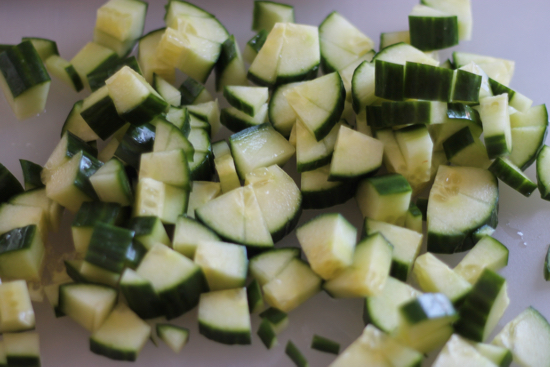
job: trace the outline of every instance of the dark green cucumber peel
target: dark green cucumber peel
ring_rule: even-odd
[[[123,67],[128,66],[135,71],[141,75],[142,73],[137,60],[135,56],[131,56],[123,59],[118,59],[108,63],[95,70],[91,73],[87,75],[88,82],[92,91],[94,91],[100,88],[105,85],[105,81]]]
[[[549,245],[545,259],[544,266],[544,277],[546,281],[550,281],[550,245]]]
[[[311,344],[311,348],[320,351],[324,352],[338,355],[340,350],[340,344],[329,339],[318,335],[314,335]]]
[[[133,231],[108,224],[99,222],[95,226],[85,258],[85,261],[109,271],[116,273],[121,274],[129,261],[134,261],[127,256],[134,256],[131,249],[134,235]]]
[[[470,145],[474,144],[474,139],[472,135],[469,127],[465,127],[452,135],[443,142],[443,147],[447,159],[450,160],[457,154],[465,148]]]
[[[308,362],[301,352],[294,343],[290,340],[289,339],[285,348],[285,352],[288,356],[295,364],[298,367],[309,367],[309,363]]]
[[[379,60],[375,60],[375,95],[378,97],[389,100],[398,101],[402,101],[405,96],[405,68],[403,65]]]
[[[155,127],[150,124],[145,124],[140,126],[131,125],[123,137],[114,155],[121,160],[136,169],[139,169],[140,160],[141,154],[145,153],[152,152],[153,148],[155,133]]]
[[[267,349],[273,348],[277,343],[277,336],[273,328],[271,323],[266,319],[262,319],[262,320],[258,329],[257,334],[260,339]]]
[[[24,41],[19,44],[9,48],[0,53],[0,70],[14,99],[32,87],[51,81],[48,73],[45,67],[31,41]]]
[[[107,94],[106,96],[91,106],[81,111],[81,116],[89,126],[101,139],[106,140],[123,126],[127,123],[125,120],[119,116],[115,106],[111,97]]]
[[[316,78],[318,73],[319,67],[319,63],[309,69],[307,69],[298,74],[294,74],[286,76],[284,75],[277,75],[276,81],[274,85],[265,85],[265,83],[261,83],[258,85],[262,85],[270,87],[296,82],[312,80]],[[249,72],[247,75],[249,79],[253,82],[257,84],[255,79]],[[253,77],[252,79],[249,77]]]
[[[41,361],[40,356],[22,356],[18,355],[18,356],[7,355],[6,358],[7,362],[7,366],[12,367],[10,366],[19,367],[40,367],[41,365]]]
[[[319,191],[302,191],[302,209],[322,209],[345,203],[349,200],[354,197],[357,185],[357,181],[349,180],[351,181],[339,182],[338,186],[333,187],[327,190]]]
[[[142,319],[147,319],[159,317],[164,315],[164,308],[162,303],[152,286],[148,281],[144,280],[144,282],[138,284],[125,282],[124,275],[120,282],[119,287],[127,302],[129,307]]]
[[[489,269],[485,269],[476,282],[471,290],[466,296],[462,304],[459,309],[459,313],[460,317],[454,326],[456,333],[469,339],[478,342],[483,342],[485,328],[488,317],[496,299],[502,288],[506,286],[506,280],[500,275]]]
[[[271,307],[259,314],[260,318],[264,319],[268,321],[273,325],[276,326],[280,325],[288,319],[288,314],[273,307]]]
[[[0,203],[6,202],[12,197],[25,191],[21,184],[17,179],[4,165],[0,163]]]
[[[199,333],[209,339],[223,344],[232,345],[236,344],[241,345],[247,345],[251,344],[251,335],[250,331],[228,331],[224,329],[219,328],[214,325],[210,325],[199,321]]]
[[[265,42],[268,35],[268,33],[266,30],[262,29],[254,36],[247,42],[247,45],[257,52],[255,53],[259,52]]]
[[[260,286],[257,280],[255,278],[247,287],[246,289],[248,302],[250,313],[254,313],[259,311],[264,308],[264,303],[262,294]]]
[[[529,197],[537,188],[537,184],[524,175],[518,167],[515,167],[510,161],[497,157],[488,169],[496,175],[499,179],[523,195]]]
[[[188,105],[192,105],[205,88],[206,87],[189,76],[181,85],[178,90],[181,92],[181,105],[183,106]]]
[[[479,103],[479,92],[481,87],[482,77],[479,75],[468,72],[464,70],[457,69],[454,73],[452,92],[451,96],[450,101],[457,102],[475,104]]]
[[[468,120],[473,122],[477,125],[482,126],[481,120],[478,111],[467,105],[462,103],[447,103],[447,117],[450,119]]]
[[[221,77],[231,62],[238,57],[238,46],[234,35],[230,35],[224,42],[221,46],[221,51],[218,59],[215,65],[215,80],[216,90],[219,91],[221,90]]]
[[[494,159],[504,155],[508,155],[509,151],[505,136],[503,135],[497,135],[493,136],[484,136],[485,144],[487,151],[488,156],[490,159]]]
[[[163,304],[164,309],[164,313],[167,319],[172,319],[177,317],[194,308],[198,304],[201,293],[208,292],[209,288],[202,270],[197,266],[195,270],[182,282],[179,283],[176,287],[170,288],[159,293],[159,296]]]
[[[95,202],[84,202],[75,216],[71,225],[74,227],[90,226],[91,227],[98,223],[102,223],[114,225],[122,224],[128,215],[119,204],[115,203]]]
[[[29,249],[33,242],[34,237],[37,232],[37,225],[30,225],[20,228],[16,228],[5,233],[0,236],[0,255],[17,251],[24,251]]]
[[[537,155],[536,161],[536,171],[537,185],[539,189],[541,197],[544,200],[550,201],[550,185],[540,176],[544,171],[550,168],[545,167],[545,162],[549,159],[550,149],[547,145],[543,145]]]
[[[404,94],[405,98],[447,102],[450,98],[453,75],[453,70],[442,68],[430,65],[411,62],[407,62],[405,67]]]
[[[137,355],[136,351],[129,350],[125,351],[112,346],[104,344],[100,341],[96,341],[94,338],[90,337],[90,351],[96,354],[104,356],[114,360],[121,361],[129,361],[131,362],[137,360]]]
[[[458,36],[458,25],[457,16],[440,17],[420,16],[409,16],[409,23],[410,39],[411,45],[423,51],[430,51],[442,49],[457,45],[459,41]]]

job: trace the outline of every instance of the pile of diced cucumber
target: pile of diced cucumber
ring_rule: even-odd
[[[330,366],[420,367],[428,353],[437,353],[433,367],[471,366],[506,367],[513,362],[524,367],[550,366],[550,324],[534,307],[527,308],[489,340],[509,304],[506,279],[497,272],[508,264],[508,248],[492,236],[498,224],[499,180],[528,197],[538,188],[542,199],[550,201],[550,149],[544,145],[548,127],[548,109],[509,87],[515,66],[513,61],[455,50],[450,60],[440,61],[438,51],[472,38],[471,0],[424,0],[409,13],[409,30],[381,33],[378,53],[372,40],[335,10],[316,26],[295,23],[293,6],[269,1],[254,1],[252,30],[256,33],[241,52],[237,41],[214,15],[187,1],[169,0],[162,27],[144,34],[147,3],[140,0],[110,0],[98,9],[92,38],[70,61],[61,57],[55,41],[25,36],[18,45],[0,45],[0,85],[17,119],[31,118],[45,108],[52,75],[78,92],[86,88],[88,95],[74,105],[60,129],[60,140],[43,165],[20,159],[24,185],[0,163],[0,366],[40,366],[40,350],[29,282],[40,283],[56,317],[68,316],[88,331],[91,352],[116,360],[135,361],[148,340],[160,339],[177,354],[186,346],[190,331],[173,320],[197,307],[198,331],[204,337],[221,344],[251,344],[254,331],[268,350],[274,348],[289,322],[288,314],[322,290],[333,298],[362,298],[364,332],[342,352],[338,341],[312,333],[311,349],[338,355]],[[48,275],[45,264],[52,249],[48,234],[59,230],[65,208],[73,215],[70,234],[75,251],[64,260],[65,271]],[[335,207],[354,199],[364,220],[358,230]],[[309,365],[302,351],[289,339],[284,352],[298,367]],[[468,252],[453,269],[437,255]],[[324,209],[323,213],[298,225],[303,210]],[[531,180],[523,171],[536,162],[537,181]],[[297,246],[281,246],[277,243],[291,233]],[[550,281],[550,249],[544,265],[544,278]],[[215,90],[207,90],[205,83],[214,70]],[[254,312],[262,319],[257,330],[251,330]],[[281,168],[295,158],[296,173]]]

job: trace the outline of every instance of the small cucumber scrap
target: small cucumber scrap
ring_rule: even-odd
[[[285,352],[294,363],[297,367],[308,367],[309,363],[295,344],[290,340],[289,340],[285,348]]]
[[[314,349],[324,352],[325,352],[333,354],[339,354],[340,346],[340,344],[329,339],[318,335],[314,335],[311,344],[311,348]]]

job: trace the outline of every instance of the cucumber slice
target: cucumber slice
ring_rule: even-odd
[[[232,190],[196,209],[195,217],[207,226],[223,239],[229,242],[233,242],[253,247],[269,247],[273,246],[273,241],[266,223],[262,215],[261,209],[254,190],[250,185]]]
[[[46,196],[73,212],[77,212],[83,202],[97,200],[97,196],[88,178],[93,175],[102,165],[102,163],[84,151],[80,151],[67,162],[61,166],[55,171],[46,185]]]
[[[330,163],[333,156],[334,147],[336,143],[340,127],[343,123],[343,120],[335,125],[327,136],[319,141],[317,141],[314,135],[312,135],[302,121],[299,118],[296,122],[296,150],[297,168],[298,172],[303,172],[312,170]]]
[[[263,30],[270,32],[276,23],[294,23],[294,8],[293,6],[277,2],[269,1],[254,1],[252,30],[258,32]]]
[[[131,52],[133,47],[142,34],[145,23],[145,18],[148,7],[148,3],[138,0],[111,0],[100,7],[97,11],[97,16],[94,31],[94,41],[117,51],[118,56],[121,57]],[[104,33],[111,42],[105,42],[107,39],[97,36]]]
[[[270,322],[266,319],[262,319],[262,320],[258,329],[257,334],[260,339],[267,349],[271,349],[275,347],[278,343],[276,334]]]
[[[301,181],[302,205],[303,209],[322,209],[345,203],[355,195],[356,187],[356,181],[341,182],[337,181],[328,181],[330,173],[330,164],[314,170],[301,173]]]
[[[136,270],[137,274],[149,281],[160,298],[163,304],[165,316],[169,319],[176,317],[195,307],[199,301],[200,293],[207,291],[208,287],[206,280],[199,266],[195,264],[189,259],[164,245],[157,243],[149,250]]]
[[[88,80],[88,75],[113,63],[119,58],[116,52],[106,47],[94,42],[88,42],[70,61],[70,62],[76,70],[86,88],[90,88]]]
[[[510,302],[507,293],[507,284],[505,279],[491,270],[486,268],[481,274],[470,292],[466,297],[459,310],[460,317],[455,326],[455,331],[462,336],[466,337],[471,340],[482,342],[488,337],[504,313]]]
[[[165,28],[161,28],[150,32],[140,38],[138,46],[138,62],[144,78],[151,84],[153,80],[153,74],[155,73],[167,81],[173,83],[175,79],[175,68],[168,65],[162,60],[158,58],[157,47],[165,31]]]
[[[107,318],[114,306],[117,298],[117,294],[116,289],[103,285],[77,283],[61,284],[59,290],[59,310],[68,316],[88,330],[93,332],[99,328]]]
[[[242,85],[244,86],[248,85],[247,74],[243,59],[234,35],[231,35],[223,42],[220,55],[215,67],[216,77],[216,91],[222,91],[225,86],[238,86]]]
[[[18,280],[7,282],[0,284],[0,332],[5,333],[18,332],[35,329],[35,315],[29,294],[26,282],[23,280]]]
[[[354,111],[358,114],[378,99],[375,94],[375,63],[373,62],[363,61],[355,70],[351,81],[352,103]]]
[[[45,254],[45,250],[40,228],[40,224],[35,224],[27,225],[9,230],[3,227],[3,233],[0,237],[0,273],[3,277],[15,279],[38,280],[41,278],[42,267]],[[32,213],[20,211],[20,215],[28,215]],[[12,209],[11,214],[16,214]],[[3,212],[8,212],[4,208]]]
[[[298,258],[293,257],[279,273],[262,287],[265,301],[273,307],[287,313],[294,309],[304,302],[318,293],[321,289],[322,279],[313,272],[308,264]]]
[[[263,217],[274,242],[277,242],[293,230],[297,224],[301,213],[301,208],[302,200],[300,191],[293,179],[282,169],[278,165],[273,165],[266,168],[258,168],[246,175],[245,185],[251,185],[255,193]],[[274,196],[278,200],[273,200]]]
[[[507,265],[509,253],[508,248],[499,241],[489,236],[483,236],[472,250],[468,252],[468,253],[453,270],[473,285],[475,283],[485,268],[487,268],[496,272]]]
[[[263,252],[251,258],[249,264],[249,271],[253,278],[258,281],[261,286],[265,285],[279,274],[293,258],[298,258],[300,255],[300,248],[278,248]]]
[[[512,151],[508,158],[517,166],[524,170],[530,166],[535,160],[540,150],[543,146],[546,138],[548,126],[548,113],[545,105],[538,105],[531,108],[524,113],[518,111],[510,115],[510,120],[512,135]]]
[[[149,281],[138,274],[133,270],[127,267],[120,278],[119,287],[121,292],[124,296],[130,308],[140,317],[144,319],[153,318],[161,316],[164,314],[164,309],[159,297],[158,296]]]
[[[156,326],[156,330],[157,336],[167,344],[176,354],[180,352],[187,343],[189,339],[189,329],[175,325],[171,324],[163,323],[158,323]]]
[[[194,262],[201,267],[207,281],[210,290],[213,291],[236,288],[242,288],[245,284],[248,267],[247,252],[244,246],[217,241],[201,241],[197,247],[194,256]]]
[[[409,24],[411,45],[423,51],[432,51],[451,47],[458,44],[459,38],[459,34],[458,19],[456,15],[452,15],[423,5],[415,5],[409,16]]]
[[[186,256],[193,260],[196,249],[200,242],[205,241],[218,241],[221,239],[211,230],[194,219],[184,215],[179,217],[178,218],[175,225],[173,240],[173,246],[174,250]]]
[[[187,138],[185,136],[181,129],[168,121],[158,116],[155,120],[155,138],[153,146],[153,152],[166,152],[174,150],[183,150],[188,161],[193,160],[194,148]]]
[[[249,64],[252,64],[259,51],[262,47],[267,37],[268,33],[266,30],[260,30],[257,34],[250,39],[247,43],[244,50],[243,55],[244,60]]]
[[[340,214],[325,214],[316,217],[299,227],[296,231],[297,238],[309,262],[312,269],[325,280],[333,279],[341,271],[352,264],[357,234],[357,229]]]
[[[234,289],[222,290],[201,294],[200,299],[198,312],[199,332],[209,339],[225,344],[251,344],[251,324],[245,287]]]
[[[262,124],[267,122],[268,108],[268,104],[264,103],[261,107],[257,114],[252,117],[234,107],[225,108],[221,109],[220,119],[221,123],[225,126],[230,130],[234,132],[238,132],[248,128]]]
[[[421,234],[423,234],[422,213],[415,203],[411,202],[409,209],[406,215],[405,222],[405,227],[414,231]]]
[[[165,112],[168,108],[168,104],[146,81],[142,76],[126,65],[106,81],[108,92],[113,101],[118,113],[124,120],[136,125],[141,125],[150,121],[161,112]]]
[[[84,202],[79,209],[75,216],[71,225],[71,232],[76,251],[80,253],[86,253],[95,225],[101,223],[116,225],[125,220],[125,214],[120,205],[115,203],[103,202]]]
[[[456,67],[460,68],[472,62],[479,65],[483,67],[485,72],[489,74],[489,68],[490,64],[499,64],[503,67],[504,71],[502,75],[502,79],[495,75],[488,75],[492,78],[503,84],[507,86],[514,72],[515,68],[515,62],[510,60],[503,59],[490,56],[476,54],[459,51],[455,51],[453,54],[453,62]]]
[[[296,122],[297,116],[294,110],[288,102],[285,96],[286,91],[291,89],[300,84],[301,82],[286,84],[276,87],[273,91],[269,104],[268,115],[269,113],[269,120],[272,124],[274,128],[284,136],[288,137]]]
[[[400,323],[396,335],[397,339],[404,344],[424,353],[428,352],[441,346],[447,342],[453,332],[452,324],[458,319],[458,315],[449,299],[441,293],[426,293],[404,304],[399,308],[400,316]]]
[[[156,180],[165,184],[181,188],[187,190],[191,190],[191,180],[189,167],[186,154],[183,149],[176,149],[167,151],[147,153],[141,155],[139,174],[139,180],[146,178],[150,178]]]
[[[343,112],[345,96],[345,89],[341,78],[337,72],[320,77],[314,80],[297,85],[295,87],[284,92],[287,101],[294,110],[297,116],[303,122],[305,126],[315,137],[319,141],[328,135],[334,126],[339,120]]]
[[[428,201],[427,217],[428,227],[428,251],[436,253],[450,253],[464,251],[463,243],[475,230],[485,224],[489,224],[494,228],[496,224],[496,213],[498,209],[498,189],[497,180],[491,172],[483,169],[467,167],[452,167],[440,165]]]
[[[193,181],[192,191],[189,196],[189,200],[187,212],[187,216],[190,218],[195,218],[195,210],[199,207],[213,199],[218,196],[221,192],[221,186],[219,182]]]
[[[387,47],[381,50],[375,56],[373,60],[380,60],[405,65],[406,61],[438,66],[439,62],[412,45],[406,43],[400,42]]]
[[[41,179],[42,166],[27,160],[21,159],[19,161],[22,169],[24,185],[25,190],[31,190],[37,188],[43,188],[44,186]],[[18,182],[16,179],[13,183],[17,186]]]
[[[284,137],[271,127],[270,123],[265,123],[241,131],[230,136],[229,142],[238,174],[242,180],[249,173],[260,167],[268,167],[275,164],[283,165],[295,154],[295,149]]]
[[[29,332],[25,333],[5,333],[3,336],[3,343],[7,366],[20,366],[39,367],[41,364],[41,360],[39,342],[39,334],[36,332]]]
[[[330,280],[323,284],[323,289],[329,293],[332,297],[363,297],[374,296],[381,293],[385,283],[389,275],[392,259],[392,253],[393,247],[381,234],[377,233],[367,237],[357,244],[356,246],[352,264]]]
[[[382,234],[387,241],[393,246],[392,259],[392,263],[390,273],[391,276],[403,281],[406,281],[414,262],[420,251],[423,237],[421,233],[416,232],[392,224],[374,220],[367,217],[364,222],[363,233],[366,237],[378,232]]]
[[[449,14],[456,15],[458,23],[458,36],[460,41],[466,40],[466,41],[471,39],[472,31],[472,12],[470,0],[451,1],[447,0],[422,0],[421,3],[428,6]]]
[[[189,76],[180,86],[179,89],[181,93],[181,105],[194,105],[209,102],[213,100],[211,96],[206,87]]]
[[[124,134],[114,154],[114,156],[123,162],[138,170],[140,165],[140,158],[142,153],[147,153],[153,150],[155,134],[155,127],[150,124],[145,124],[140,126],[130,125]]]
[[[465,70],[458,69],[453,72],[453,81],[450,101],[455,102],[471,104],[477,104],[479,101],[480,91],[483,77],[474,73],[469,72]]]
[[[143,74],[137,60],[133,55],[129,57],[123,58],[115,61],[99,68],[87,75],[90,88],[93,92],[105,85],[105,81],[121,69],[122,67],[127,66],[129,67],[141,75]]]
[[[405,79],[405,69],[403,65],[393,63],[380,60],[374,60],[375,70],[375,96],[381,98],[389,100],[400,101],[404,100],[405,86],[404,87]],[[409,94],[410,92],[410,86],[409,88]]]
[[[309,363],[305,357],[294,343],[290,340],[288,340],[288,341],[285,348],[285,353],[294,363],[297,367],[309,367]]]
[[[75,102],[75,103],[63,125],[61,132],[62,137],[67,130],[86,142],[92,141],[100,139],[100,138],[91,128],[81,115],[80,113],[82,109],[83,105],[83,100]]]
[[[257,280],[254,279],[252,282],[250,282],[246,288],[247,293],[247,297],[250,313],[255,313],[261,311],[264,307],[264,303],[260,285]]]
[[[5,203],[0,206],[0,233],[4,234],[9,231],[19,228],[35,225],[37,228],[37,234],[41,237],[43,242],[46,241],[48,232],[47,229],[47,212],[42,206],[30,206],[27,204],[11,204]],[[13,240],[20,241],[17,237]]]
[[[391,334],[395,332],[399,326],[399,310],[400,306],[412,300],[422,294],[422,293],[407,284],[389,276],[384,285],[382,292],[375,296],[370,296],[365,299],[363,311],[363,320],[365,324],[371,324],[384,331]]]
[[[490,344],[478,343],[474,343],[473,345],[479,353],[499,367],[510,367],[513,358],[510,350],[506,348]]]
[[[413,274],[419,286],[424,292],[441,293],[448,297],[453,304],[460,304],[470,291],[472,287],[468,282],[457,273],[452,270],[449,266],[430,253],[427,253],[420,256],[416,259]]]
[[[550,366],[550,355],[549,350],[544,348],[550,340],[550,327],[545,317],[532,307],[528,307],[505,326],[493,339],[492,344],[509,349],[512,353],[514,362],[522,366],[530,367],[539,366]]]
[[[341,125],[337,137],[331,162],[329,180],[338,180],[342,181],[345,180],[356,179],[374,174],[381,167],[384,147],[382,142],[345,126]]]
[[[335,71],[341,71],[365,54],[374,48],[374,43],[370,38],[365,35],[338,12],[334,11],[323,20],[319,27],[320,48],[321,56],[321,65],[325,74]]]
[[[389,174],[386,175],[368,178],[360,182],[356,194],[356,198],[363,217],[367,217],[376,220],[398,225],[404,224],[405,216],[409,206],[412,190],[406,179],[401,174]]]
[[[340,344],[334,341],[324,337],[318,335],[314,335],[311,344],[310,348],[315,349],[324,352],[338,355],[340,350]]]
[[[410,34],[408,30],[404,31],[384,32],[380,34],[380,50],[392,45],[399,43],[403,43],[410,44]]]
[[[215,158],[214,161],[215,167],[220,181],[220,185],[223,193],[225,193],[241,186],[239,178],[237,173],[232,155],[229,153]]]
[[[497,96],[484,98],[480,100],[480,116],[483,124],[484,138],[487,149],[488,156],[492,159],[501,156],[505,156],[511,153],[512,143],[511,129],[508,105],[508,94],[502,94]]]
[[[27,119],[43,111],[45,107],[51,80],[38,53],[30,41],[25,41],[15,46],[9,48],[0,54],[0,86],[13,112],[18,120]]]
[[[494,95],[498,95],[506,93],[508,96],[508,106],[512,107],[521,112],[526,112],[532,105],[533,101],[522,94],[513,90],[493,79],[489,77],[489,83],[491,88]]]
[[[23,192],[24,190],[19,181],[4,165],[0,163],[0,203],[6,202],[12,197],[18,194]]]
[[[84,86],[81,79],[73,65],[68,61],[64,59],[57,55],[52,55],[46,59],[44,64],[49,73],[60,79],[62,82],[71,87],[77,92],[78,92],[84,88]]]
[[[90,177],[90,181],[96,193],[101,201],[117,203],[123,206],[129,206],[133,201],[133,194],[128,176],[126,173],[124,166],[118,159],[110,159],[91,176]]]
[[[451,94],[454,99],[460,86],[454,83],[455,76],[452,70],[418,63],[407,62],[404,71],[404,92],[403,94],[405,98],[417,99],[446,102],[451,100]],[[383,61],[377,60],[377,66]],[[387,99],[399,100],[401,99],[388,98]],[[403,77],[401,77],[401,83],[403,83]],[[466,89],[463,85],[461,89]],[[429,88],[425,87],[429,84]]]
[[[541,196],[544,200],[550,200],[550,148],[545,145],[540,151],[537,157],[536,170],[537,183]]]
[[[488,169],[497,177],[509,186],[523,195],[529,197],[537,187],[537,184],[533,181],[515,165],[511,161],[506,158],[498,157],[490,166]]]
[[[125,125],[126,122],[118,115],[114,101],[110,95],[108,88],[105,86],[94,92],[86,98],[83,101],[80,113],[82,118],[92,131],[105,141],[108,138]]]
[[[135,232],[134,238],[142,244],[148,249],[152,248],[155,243],[161,243],[169,246],[171,242],[162,223],[158,217],[133,217],[128,226],[128,228]]]
[[[90,337],[90,349],[93,353],[105,356],[114,360],[135,361],[140,352],[149,338],[151,333],[151,327],[137,316],[133,311],[123,304],[119,304],[113,310],[100,328],[94,331]]]
[[[275,334],[279,334],[287,328],[289,323],[289,319],[288,314],[275,308],[271,307],[259,314],[259,315],[262,320],[266,320],[271,326],[272,329]]]
[[[482,168],[488,168],[491,164],[487,154],[487,151],[481,140],[473,136],[469,127],[464,127],[446,139],[442,144],[447,160],[451,163],[461,166],[468,166]]]
[[[22,41],[30,41],[33,45],[39,55],[41,60],[44,62],[53,55],[59,56],[59,53],[57,45],[55,41],[43,38],[35,37],[22,37]]]
[[[464,339],[457,335],[452,335],[448,342],[445,345],[434,362],[433,367],[458,367],[466,365],[485,367],[494,367],[495,365],[492,361],[488,359],[476,350],[477,349]]]
[[[250,65],[247,76],[249,80],[259,85],[272,86],[276,84],[277,76],[277,68],[284,41],[285,32],[286,26],[283,24],[275,24],[268,34],[263,45]]]
[[[216,100],[193,105],[191,106],[186,106],[190,114],[206,122],[210,125],[207,129],[211,135],[215,135],[218,131],[220,127],[220,121],[218,100]]]
[[[250,116],[255,116],[263,105],[267,102],[269,96],[268,92],[268,88],[262,87],[232,86],[226,86],[223,90],[223,95],[232,106],[245,113]]]
[[[171,84],[160,76],[154,73],[153,74],[153,79],[152,84],[153,88],[157,91],[164,100],[172,106],[176,107],[181,105],[181,98],[182,100],[181,92]]]

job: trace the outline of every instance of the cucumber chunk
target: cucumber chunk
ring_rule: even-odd
[[[460,262],[453,270],[473,285],[486,267],[496,272],[508,264],[509,251],[508,248],[499,241],[489,236],[483,236],[476,245]]]
[[[270,32],[276,23],[294,23],[294,8],[293,6],[277,2],[269,1],[254,1],[252,30],[257,32],[263,30]]]
[[[550,200],[550,148],[545,145],[538,154],[536,166],[537,183],[541,196],[544,200]]]
[[[458,44],[459,38],[459,34],[458,19],[456,15],[452,15],[423,5],[415,5],[409,16],[409,24],[411,45],[412,45],[423,51],[429,51],[447,48]]]
[[[194,262],[201,267],[207,281],[210,290],[213,291],[236,288],[240,288],[245,285],[248,266],[246,250],[244,246],[217,241],[201,241],[197,247],[194,256]]]
[[[515,165],[509,160],[506,158],[498,157],[488,168],[493,174],[509,186],[526,197],[529,197],[537,187],[537,184],[530,179],[526,174],[522,172],[520,168]]]
[[[90,350],[94,353],[105,356],[114,360],[135,361],[138,355],[151,335],[151,327],[137,316],[133,311],[123,304],[118,304],[112,311],[100,328],[94,331],[90,337]]]
[[[297,367],[309,367],[309,363],[295,344],[290,340],[289,340],[286,345],[285,349],[285,353],[294,363]]]
[[[41,361],[39,341],[39,334],[36,332],[28,332],[26,333],[5,333],[3,336],[4,349],[6,358],[7,366],[16,366],[41,367]]]
[[[35,328],[35,315],[29,294],[26,282],[23,280],[17,280],[0,284],[0,332],[5,333],[27,331]]]
[[[467,365],[483,367],[494,367],[495,365],[492,361],[488,359],[476,350],[476,348],[458,335],[453,335],[445,345],[434,362],[433,367],[457,367]]]
[[[156,325],[156,330],[157,336],[167,344],[175,353],[179,353],[187,343],[189,339],[189,330],[186,328],[171,324],[164,323],[160,323]]]
[[[550,341],[550,326],[545,318],[537,310],[532,307],[528,307],[505,326],[493,339],[492,344],[504,347],[510,350],[513,356],[513,360],[521,366],[529,367],[542,366],[550,366],[550,351],[545,347]]]
[[[199,328],[199,332],[209,339],[225,344],[251,344],[251,324],[245,287],[235,289],[221,290],[202,294],[200,298],[198,314]]]
[[[316,217],[299,227],[296,231],[296,235],[313,271],[326,280],[334,278],[341,271],[352,264],[356,241],[357,229],[340,214],[325,214]]]
[[[436,176],[435,181],[429,196],[427,213],[428,231],[428,251],[436,253],[452,253],[466,250],[467,245],[466,240],[476,229],[486,224],[492,225],[493,229],[496,225],[496,213],[498,209],[498,187],[496,177],[490,172],[484,169],[468,167],[453,167],[441,165]]]
[[[249,264],[249,271],[253,278],[258,281],[261,286],[262,286],[270,281],[280,273],[292,259],[300,256],[300,248],[278,248],[263,252],[251,258]]]

